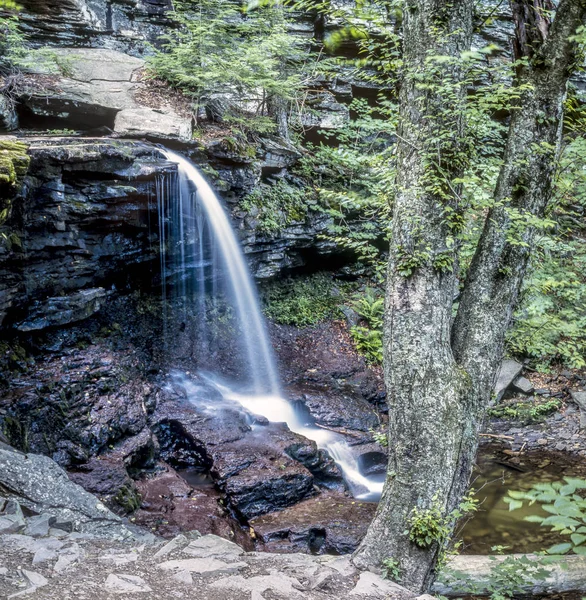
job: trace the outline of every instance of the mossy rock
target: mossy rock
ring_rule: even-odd
[[[120,489],[113,499],[119,506],[123,508],[126,513],[130,513],[134,512],[140,508],[142,501],[141,495],[135,488],[125,485],[120,488]]]
[[[0,139],[0,226],[6,221],[10,213],[11,205],[11,201],[17,189],[18,185],[27,173],[30,162],[30,158],[27,154],[27,145],[12,138],[5,139]]]

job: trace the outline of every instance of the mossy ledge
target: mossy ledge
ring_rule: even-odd
[[[27,154],[27,145],[13,138],[0,139],[0,226],[4,223],[10,214],[11,204],[11,200],[16,192],[18,184],[22,181],[28,170],[30,162],[30,158]]]

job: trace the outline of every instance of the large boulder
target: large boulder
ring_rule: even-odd
[[[3,444],[0,448],[0,495],[6,498],[15,500],[33,514],[45,514],[55,517],[56,523],[76,531],[109,537],[121,538],[130,537],[132,533],[122,520],[106,508],[100,501],[70,480],[65,472],[56,463],[46,456],[21,453]]]
[[[192,136],[192,128],[191,119],[180,116],[167,108],[163,110],[144,107],[134,107],[120,111],[116,116],[114,126],[114,132],[124,137],[143,137],[155,140],[177,139],[189,142]]]
[[[354,551],[365,534],[376,510],[376,504],[356,500],[340,493],[327,492],[280,511],[256,517],[251,520],[250,524],[265,550],[272,552],[284,551],[289,552],[294,551],[331,554],[346,554]]]

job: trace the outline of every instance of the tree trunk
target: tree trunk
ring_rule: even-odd
[[[558,158],[563,122],[563,111],[567,82],[576,60],[576,44],[569,39],[586,17],[586,0],[561,0],[553,24],[540,17],[538,26],[521,26],[520,21],[528,18],[527,5],[535,12],[541,10],[534,1],[512,2],[518,35],[524,37],[516,45],[530,53],[528,64],[519,70],[518,83],[525,89],[511,118],[503,164],[496,187],[494,207],[490,211],[465,284],[453,330],[453,346],[455,357],[477,383],[485,405],[490,396],[503,350],[505,335],[509,327],[534,243],[535,232],[534,221],[543,217],[552,194],[553,178]]]
[[[452,320],[456,257],[452,221],[460,213],[459,190],[451,183],[465,165],[463,141],[465,136],[461,105],[465,101],[462,68],[457,60],[432,61],[429,56],[457,57],[470,46],[472,23],[472,1],[411,0],[404,7],[404,50],[405,76],[401,91],[396,194],[394,206],[384,327],[384,365],[389,407],[389,466],[383,494],[373,522],[353,559],[359,567],[378,565],[388,558],[398,561],[401,584],[418,593],[429,589],[443,542],[441,533],[428,544],[412,539],[414,510],[438,509],[441,514],[435,521],[450,529],[455,525],[449,517],[466,492],[476,452],[479,423],[489,400],[503,350],[504,339],[525,272],[534,237],[533,219],[542,217],[550,197],[561,132],[563,103],[567,81],[574,61],[574,44],[568,39],[584,20],[586,0],[561,0],[552,26],[545,13],[533,14],[544,4],[539,0],[513,0],[519,47],[531,49],[531,56],[519,74],[519,83],[528,85],[511,119],[505,155],[495,194],[495,204],[488,217],[468,277],[454,326]]]
[[[403,16],[405,76],[400,92],[400,125],[398,135],[397,191],[394,206],[384,328],[384,361],[390,420],[389,437],[389,466],[384,490],[375,518],[353,558],[358,566],[379,565],[389,557],[399,562],[401,584],[415,591],[426,590],[431,583],[440,545],[435,541],[426,549],[409,540],[409,520],[413,506],[425,510],[438,502],[443,513],[451,511],[454,496],[458,498],[465,492],[470,464],[461,464],[459,448],[463,439],[476,436],[469,417],[470,380],[453,359],[450,343],[453,298],[455,291],[455,245],[449,243],[452,233],[446,214],[454,214],[459,210],[458,195],[446,188],[462,167],[454,157],[461,154],[459,144],[464,132],[462,104],[465,100],[460,54],[469,48],[472,35],[473,0],[418,0],[405,3]],[[429,59],[434,56],[450,57],[440,62]]]

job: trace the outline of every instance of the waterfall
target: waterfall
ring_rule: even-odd
[[[162,150],[167,159],[178,164],[178,178],[168,178],[159,184],[159,218],[163,279],[163,294],[166,295],[167,264],[165,258],[168,252],[167,245],[171,242],[176,246],[171,254],[174,270],[179,280],[179,292],[187,304],[191,294],[200,310],[202,324],[205,329],[207,305],[206,268],[210,270],[209,279],[213,288],[221,279],[230,298],[230,303],[236,311],[249,371],[252,378],[253,390],[256,394],[280,395],[280,388],[275,363],[259,306],[257,295],[241,251],[228,218],[213,190],[192,163],[175,152]],[[211,299],[217,298],[212,289]],[[224,271],[228,277],[222,277]]]
[[[358,498],[372,498],[382,492],[382,483],[370,480],[361,474],[356,460],[342,436],[304,422],[302,418],[282,395],[273,353],[260,309],[255,287],[228,217],[216,195],[195,166],[181,155],[165,149],[163,153],[168,160],[178,165],[178,176],[164,178],[158,182],[157,190],[163,302],[163,321],[167,324],[166,304],[172,287],[174,296],[183,304],[184,316],[188,319],[190,305],[198,310],[200,346],[212,343],[213,334],[208,331],[209,302],[216,303],[221,292],[226,295],[235,312],[246,364],[243,372],[250,375],[251,381],[237,386],[228,384],[213,371],[213,364],[208,363],[207,372],[201,374],[227,399],[236,401],[252,413],[264,416],[270,421],[287,423],[291,430],[313,440],[321,447],[327,449],[342,470],[350,491]],[[167,284],[170,277],[175,282],[173,286]]]

